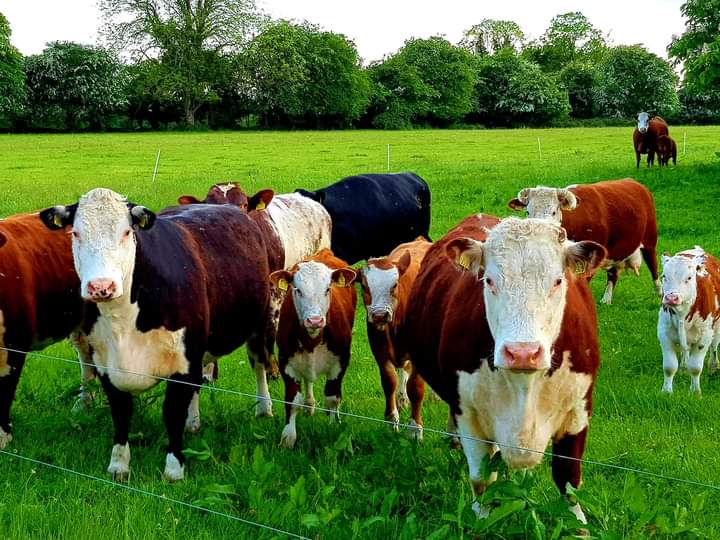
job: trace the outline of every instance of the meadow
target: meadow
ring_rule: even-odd
[[[716,211],[720,193],[720,127],[670,127],[679,144],[678,167],[637,169],[628,128],[378,132],[244,132],[76,135],[0,135],[0,216],[73,202],[92,187],[109,187],[154,210],[170,205],[182,194],[203,195],[212,182],[239,180],[249,193],[267,186],[282,194],[298,187],[319,188],[350,174],[387,171],[389,146],[391,171],[414,171],[428,181],[433,197],[431,234],[436,239],[465,216],[478,212],[509,216],[506,204],[522,187],[540,184],[556,186],[632,176],[651,188],[656,202],[660,237],[658,250],[672,252],[698,245],[720,256],[720,224]],[[299,417],[296,449],[278,448],[284,417],[283,405],[275,404],[272,419],[255,419],[252,398],[206,390],[201,393],[202,429],[186,438],[188,461],[185,482],[170,484],[163,481],[165,433],[161,415],[162,385],[137,399],[131,434],[133,487],[314,538],[558,538],[564,534],[567,517],[558,510],[559,495],[551,479],[548,459],[532,473],[512,472],[497,500],[508,511],[493,524],[477,522],[470,507],[471,492],[462,451],[451,450],[447,439],[428,433],[420,445],[380,424],[349,417],[334,425],[322,414]],[[661,394],[662,362],[656,335],[658,301],[644,265],[640,277],[621,275],[612,306],[598,305],[602,363],[594,396],[594,407],[585,459],[720,486],[720,377],[702,373],[702,398],[689,394],[689,375],[679,372],[672,395]],[[184,538],[269,538],[281,535],[0,453],[0,528],[7,539]],[[102,396],[88,413],[70,414],[79,380],[78,366],[35,355],[26,364],[13,410],[15,439],[6,450],[105,479],[113,428],[107,405]],[[720,537],[720,490],[587,464],[580,496],[593,534],[601,538]],[[359,311],[341,410],[381,419],[384,405],[377,368],[367,343],[364,318]],[[254,380],[244,349],[221,361],[218,387],[253,393]],[[425,427],[445,429],[447,407],[438,400],[425,402]],[[62,342],[45,350],[43,354],[73,359],[71,347]],[[606,282],[602,274],[591,283],[598,301]],[[283,397],[281,380],[269,388],[274,398]],[[151,182],[157,150],[161,150],[158,174]]]

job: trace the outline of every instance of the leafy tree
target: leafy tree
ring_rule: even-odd
[[[127,104],[126,93],[127,73],[110,52],[104,49],[67,42],[53,42],[41,54],[28,57],[24,63],[28,85],[28,121],[31,127],[43,129],[103,129],[111,116]]]
[[[675,63],[684,62],[685,78],[685,86],[694,87],[699,91],[708,90],[712,91],[720,88],[720,0],[688,0],[681,6],[681,12],[686,18],[686,29],[682,36],[674,36],[668,49],[669,55],[675,59]]]
[[[17,116],[21,113],[25,92],[25,78],[23,68],[23,58],[16,48],[11,45],[10,38],[11,32],[9,24],[4,15],[0,12],[0,119]]]
[[[186,122],[191,125],[195,123],[195,115],[201,106],[219,100],[217,81],[222,78],[220,71],[226,63],[226,55],[241,48],[261,20],[253,0],[100,0],[100,8],[106,22],[101,32],[110,45],[118,50],[127,51],[136,58],[149,58],[156,56],[160,59],[159,82],[168,89],[175,91],[183,107]]]
[[[525,39],[524,34],[518,24],[513,21],[505,20],[485,19],[478,24],[465,31],[462,39],[459,45],[474,54],[480,56],[484,56],[492,54],[504,48],[512,48],[519,51]]]
[[[681,122],[701,124],[720,124],[720,89],[713,89],[701,92],[697,92],[687,88],[682,88],[678,94],[680,105],[679,119]]]
[[[172,122],[180,122],[183,118],[183,112],[181,104],[174,93],[168,87],[163,72],[163,67],[158,59],[148,59],[128,67],[129,81],[127,93],[128,100],[127,113],[130,119],[136,123],[138,127],[143,128],[146,121],[153,130],[165,127]]]
[[[677,76],[666,61],[638,45],[632,46],[620,46],[610,49],[598,67],[598,77],[594,97],[597,113],[603,116],[631,117],[642,111],[647,111],[652,114],[671,115],[677,111],[679,104],[676,92]]]
[[[564,67],[559,75],[559,81],[567,91],[571,110],[571,116],[575,118],[588,118],[592,117],[594,111],[593,102],[593,93],[596,82],[596,68],[590,65],[574,62]]]

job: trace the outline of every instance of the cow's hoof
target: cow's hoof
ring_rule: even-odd
[[[272,406],[272,402],[268,399],[260,399],[257,404],[255,413],[256,417],[273,417]]]
[[[115,481],[125,481],[129,480],[130,470],[129,464],[131,455],[129,445],[127,443],[123,445],[115,444],[113,447],[111,454],[111,460],[109,465],[107,471]]]
[[[304,406],[305,404],[305,411],[307,415],[312,416],[315,414],[316,407],[316,403],[313,399],[312,401],[305,401]]]
[[[453,436],[454,437],[450,437],[450,448],[454,450],[458,450],[462,448],[461,440],[457,437]]]
[[[166,463],[163,475],[166,480],[170,482],[174,482],[179,481],[184,479],[184,466],[179,461],[172,453],[168,453],[166,457]]]
[[[280,372],[279,365],[276,355],[271,355],[268,361],[268,364],[266,370],[267,375],[273,380],[278,380],[281,376]]]
[[[486,505],[482,505],[477,501],[472,503],[472,508],[478,519],[485,519],[489,517],[491,511],[491,507]]]
[[[415,421],[411,419],[408,423],[408,430],[410,438],[419,442],[423,440],[423,426],[419,425]]]
[[[91,408],[92,406],[95,395],[93,392],[86,392],[82,391],[78,396],[72,407],[71,412],[73,414],[77,414],[85,412]]]
[[[185,430],[190,433],[197,433],[201,426],[200,416],[194,416],[192,417],[188,416],[187,420],[186,418]]]
[[[394,432],[399,432],[399,414],[397,410],[395,410],[389,415],[385,419],[388,424]]]
[[[296,430],[289,427],[291,426],[286,426],[283,430],[281,437],[280,446],[286,448],[293,448],[296,442],[297,437]]]
[[[4,449],[12,440],[13,438],[11,433],[7,432],[5,432],[1,427],[0,430],[0,450]]]

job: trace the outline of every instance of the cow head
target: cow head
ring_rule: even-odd
[[[663,270],[662,287],[662,302],[663,306],[677,311],[686,312],[695,302],[697,295],[697,279],[708,276],[705,266],[705,252],[697,245],[693,250],[682,252],[674,256],[662,255]]]
[[[369,259],[361,270],[361,286],[364,302],[367,312],[367,321],[379,330],[383,330],[393,319],[398,303],[398,280],[405,272],[411,263],[411,256],[409,251],[405,251],[397,262],[393,262],[386,258]]]
[[[639,112],[637,119],[637,128],[639,132],[643,134],[647,132],[650,118],[649,114],[646,112]]]
[[[208,192],[205,199],[202,201],[191,195],[185,195],[178,198],[179,205],[198,204],[228,204],[236,206],[245,211],[261,210],[267,207],[274,196],[274,192],[269,189],[261,190],[251,197],[247,196],[238,183],[229,183],[225,184],[216,184],[211,187]]]
[[[569,189],[563,188],[552,188],[539,186],[534,188],[525,188],[519,192],[517,198],[511,199],[508,203],[509,208],[518,211],[525,210],[529,218],[547,219],[558,225],[562,222],[562,210],[574,210],[579,202],[576,196]]]
[[[122,296],[130,284],[135,265],[136,243],[136,230],[152,228],[156,218],[155,214],[146,208],[130,203],[122,196],[108,189],[96,188],[82,196],[76,204],[65,206],[55,206],[40,212],[40,218],[49,229],[62,229],[69,225],[72,225],[72,246],[75,268],[81,282],[81,294],[84,299],[99,302],[109,301]]]
[[[270,280],[273,285],[285,293],[292,286],[293,303],[299,320],[311,337],[317,337],[327,322],[327,315],[330,305],[332,286],[345,287],[350,286],[356,278],[356,274],[354,270],[348,267],[337,269],[332,269],[322,263],[315,261],[306,261],[298,264],[290,271],[281,270],[274,272],[270,275]]]
[[[482,277],[487,321],[495,343],[494,364],[497,368],[523,372],[536,372],[550,368],[552,345],[560,333],[569,281],[589,274],[600,265],[606,254],[605,248],[595,242],[587,241],[575,243],[566,240],[565,230],[545,220],[508,218],[490,230],[486,242],[481,242],[466,238],[455,239],[446,246],[447,255],[462,268]]]

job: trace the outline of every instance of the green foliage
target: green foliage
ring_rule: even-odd
[[[578,63],[577,62],[566,65],[559,74],[558,79],[567,92],[571,109],[571,116],[574,118],[589,118],[593,116],[594,109],[593,104],[593,92],[596,82],[596,69],[593,65]]]
[[[517,23],[507,20],[484,19],[478,24],[473,26],[464,32],[463,37],[459,45],[475,55],[482,56],[493,54],[504,48],[512,48],[519,52],[525,39],[525,35]]]
[[[23,69],[23,57],[10,41],[11,32],[9,24],[4,15],[0,12],[0,128],[21,114],[25,95],[25,77]]]
[[[678,110],[679,104],[675,88],[678,79],[671,67],[666,61],[638,45],[632,46],[618,46],[609,50],[598,67],[597,83],[594,94],[594,99],[597,113],[602,116],[634,117],[639,111],[646,111],[652,114],[670,116]]]
[[[720,89],[711,89],[703,92],[699,92],[686,88],[682,88],[678,93],[680,105],[680,111],[678,115],[681,122],[703,124],[720,124]]]

